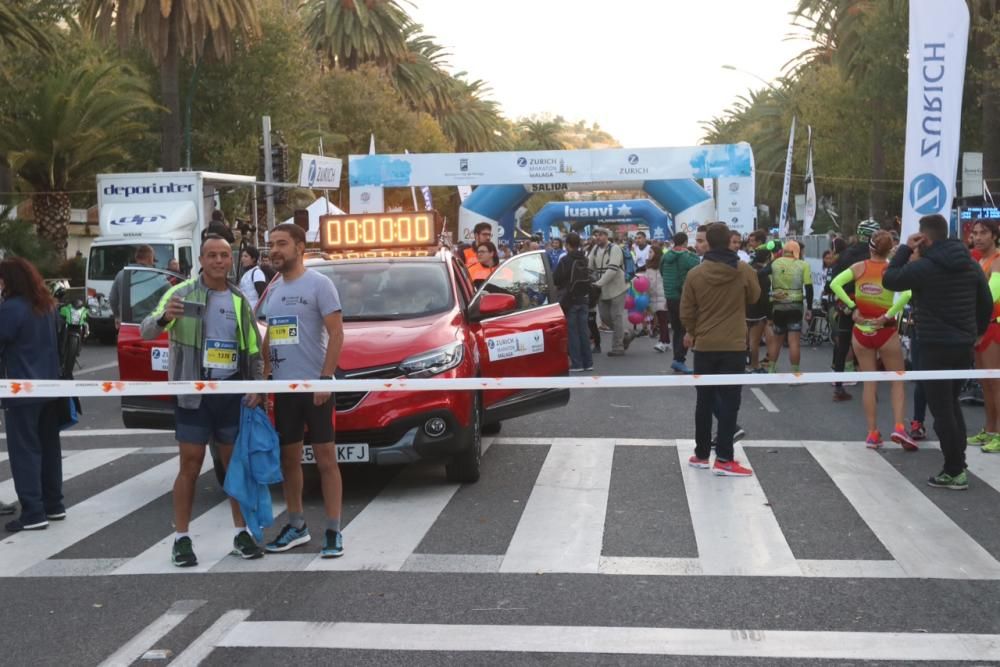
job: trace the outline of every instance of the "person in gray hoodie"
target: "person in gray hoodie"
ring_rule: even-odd
[[[589,268],[597,286],[601,288],[601,295],[598,308],[601,321],[613,328],[612,349],[608,352],[608,356],[623,356],[627,347],[631,341],[631,337],[626,338],[624,301],[628,287],[625,275],[625,259],[623,249],[609,241],[609,229],[598,227],[592,231],[597,243],[589,255]]]

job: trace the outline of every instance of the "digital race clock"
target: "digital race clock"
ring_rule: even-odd
[[[322,249],[328,252],[427,246],[436,245],[438,241],[437,232],[437,211],[427,211],[416,213],[389,213],[349,215],[326,215],[320,217],[320,238]]]

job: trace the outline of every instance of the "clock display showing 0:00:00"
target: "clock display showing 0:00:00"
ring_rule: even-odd
[[[432,230],[431,217],[427,215],[404,215],[400,216],[366,217],[338,217],[324,221],[324,246],[329,248],[368,247],[379,247],[409,245],[425,245],[432,242]]]

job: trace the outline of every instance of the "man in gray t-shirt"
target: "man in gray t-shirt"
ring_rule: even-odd
[[[339,296],[331,280],[320,273],[304,268],[305,234],[301,228],[293,224],[281,224],[270,231],[270,258],[280,275],[266,294],[260,314],[267,320],[268,328],[264,341],[265,372],[275,379],[294,381],[333,379],[343,341],[343,321]],[[266,547],[269,552],[282,552],[307,543],[311,538],[304,518],[302,500],[302,456],[304,437],[307,430],[320,476],[327,521],[320,556],[333,559],[344,554],[340,525],[342,498],[342,482],[337,462],[333,423],[334,400],[330,392],[310,393],[281,393],[276,395],[274,404],[275,424],[279,436],[284,493],[290,521]]]
[[[289,380],[318,379],[322,373],[329,335],[323,324],[324,318],[341,310],[339,295],[332,281],[327,277],[314,270],[306,269],[302,275],[290,281],[283,275],[277,279],[268,291],[262,311],[267,320],[271,370],[274,379]]]
[[[237,331],[237,318],[232,295],[229,291],[221,291],[209,290],[204,317],[204,350],[203,367],[210,380],[226,380],[238,373],[238,342],[234,339]]]

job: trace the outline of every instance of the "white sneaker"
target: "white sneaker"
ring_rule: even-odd
[[[670,345],[665,343],[659,342],[652,347],[658,352],[662,353],[670,349]]]

